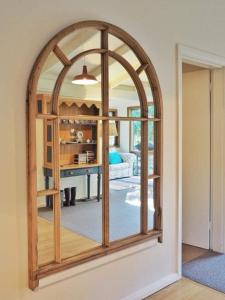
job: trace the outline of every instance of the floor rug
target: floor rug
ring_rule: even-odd
[[[128,183],[138,185],[140,185],[141,179],[141,177],[139,176],[133,176],[131,177],[123,178],[111,180],[111,182],[115,182],[113,181],[124,183]],[[154,180],[150,179],[148,181],[148,186],[153,186],[153,181]]]
[[[133,184],[121,182],[116,181],[115,183],[112,179],[112,181],[110,181],[110,186],[109,184],[110,190],[118,190],[116,191],[125,190],[130,190],[135,189],[135,185]]]
[[[219,291],[225,293],[225,254],[221,254],[213,252],[210,252],[193,260],[189,262],[183,264],[183,276],[188,278],[199,283]]]
[[[133,188],[126,188],[132,184],[123,184],[119,181],[113,180],[112,183],[119,186],[122,184],[121,189],[110,189],[109,194],[110,224],[110,241],[117,240],[140,232],[140,186],[136,186]],[[63,207],[61,211],[61,222],[62,226],[84,236],[101,243],[102,237],[102,222],[101,224],[102,216],[102,201],[98,202],[93,200],[86,202],[77,202],[77,206]],[[152,193],[151,189],[148,190],[148,213],[149,229],[153,229],[153,221],[154,209]],[[38,212],[39,216],[51,221],[53,220],[53,214],[51,208],[40,208]]]

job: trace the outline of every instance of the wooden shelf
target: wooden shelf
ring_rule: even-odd
[[[159,122],[161,120],[159,118],[150,117],[149,116],[148,121],[156,122]]]
[[[75,164],[65,165],[61,165],[60,168],[61,170],[70,169],[82,168],[95,167],[101,166],[101,164],[97,163],[92,163],[88,164]]]
[[[59,115],[59,117],[60,119],[71,120],[69,119],[74,120],[106,120],[107,118],[107,117],[96,115]]]
[[[50,120],[55,119],[59,116],[52,114],[38,114],[37,113],[36,118],[41,119],[49,119]]]
[[[125,121],[146,121],[159,122],[160,120],[159,118],[149,117],[151,118],[133,117],[122,117],[117,116],[111,117],[104,116],[88,115],[59,115],[59,116],[51,114],[37,114],[37,118],[42,119],[53,119],[60,118],[61,120],[65,119],[66,120],[97,120],[106,120]],[[86,126],[84,125],[91,126],[97,126],[97,124],[93,123],[90,123],[86,124],[77,124],[80,125]],[[72,124],[64,124],[67,125],[74,125]]]
[[[102,102],[100,101],[94,100],[90,100],[92,99],[86,100],[76,99],[72,98],[60,97],[60,105],[65,104],[69,107],[73,105],[77,105],[75,106],[80,107],[83,105],[86,105],[89,109],[93,104],[96,108],[100,109],[102,104]]]
[[[60,124],[64,125],[68,126],[66,125],[71,126],[75,125],[82,126],[94,126],[95,127],[99,124],[95,123],[71,123],[73,124],[69,123],[62,123]]]
[[[100,109],[101,105],[96,105],[102,103],[98,102],[97,103],[84,100],[80,101],[70,101],[66,100],[61,102],[59,109],[59,114],[58,119],[61,121],[59,125],[60,142],[60,162],[67,168],[72,165],[72,168],[80,168],[85,166],[74,165],[75,157],[77,158],[79,154],[83,154],[89,151],[93,152],[94,161],[99,161],[99,149],[100,145],[99,143],[100,129],[98,121],[102,119],[100,115]],[[83,137],[80,143],[75,139],[77,131],[81,131],[83,133]],[[67,120],[71,121],[73,120],[76,122],[66,122]],[[71,129],[75,130],[71,134]],[[90,143],[86,142],[89,139]],[[62,120],[66,120],[64,123]],[[93,166],[94,164],[90,165]]]
[[[151,174],[153,175],[149,175],[148,178],[149,179],[155,179],[160,178],[160,175],[159,175]]]
[[[37,197],[47,196],[52,195],[58,194],[59,192],[58,190],[52,189],[49,189],[45,190],[41,190],[37,192]]]
[[[97,145],[96,141],[95,143],[84,143],[70,142],[66,142],[64,143],[60,143],[60,145],[72,145],[70,144],[75,145]]]
[[[140,117],[134,117],[116,116],[108,116],[90,115],[59,115],[60,120],[61,119],[70,120],[103,120],[126,121],[148,121],[157,122],[161,120],[158,118],[150,117],[146,118]],[[87,125],[85,124],[80,124],[83,125]]]

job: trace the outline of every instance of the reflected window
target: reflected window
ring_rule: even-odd
[[[129,137],[130,151],[136,154],[137,158],[136,171],[135,171],[137,175],[140,175],[141,170],[140,166],[141,144],[141,122],[139,121],[130,121],[130,132]],[[154,164],[154,122],[149,121],[148,124],[148,174],[153,174]],[[140,117],[141,111],[140,112],[140,107],[129,107],[128,110],[128,116],[133,117]],[[149,117],[153,117],[154,115],[154,105],[151,103],[152,104],[148,104],[148,113]]]

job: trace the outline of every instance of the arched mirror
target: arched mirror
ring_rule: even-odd
[[[160,89],[156,74],[151,62],[139,44],[128,34],[116,26],[98,21],[85,21],[70,26],[53,37],[41,52],[34,65],[28,85],[28,187],[29,256],[30,288],[34,289],[38,284],[38,279],[55,272],[152,238],[162,239],[160,194],[162,117],[161,96]]]

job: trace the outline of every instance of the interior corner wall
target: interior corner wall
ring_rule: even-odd
[[[225,237],[225,230],[224,217],[225,213],[224,196],[224,180],[225,172],[224,174],[225,164],[225,156],[224,149],[225,145],[224,132],[225,131],[224,114],[225,88],[224,90],[225,82],[225,69],[222,68],[211,71],[212,85],[211,117],[211,130],[212,134],[211,149],[211,157],[212,165],[211,170],[212,174],[211,176],[212,180],[211,187],[212,210],[211,214],[212,226],[212,231],[210,244],[213,251],[223,253],[225,252],[225,247],[224,243]]]
[[[6,300],[62,300],[83,300],[96,299],[100,300],[139,299],[171,282],[176,279],[172,275],[177,273],[177,183],[177,110],[176,87],[176,46],[177,42],[223,56],[225,55],[225,40],[221,38],[225,33],[225,1],[198,0],[182,1],[178,0],[164,1],[144,0],[140,2],[129,0],[108,2],[101,0],[83,1],[66,0],[44,1],[23,0],[19,1],[2,0],[0,13],[1,59],[0,86],[0,134],[1,138],[0,159],[1,206],[0,213],[0,238],[1,242],[0,253],[0,298]],[[32,66],[39,52],[54,34],[70,24],[85,19],[97,19],[112,23],[124,29],[137,39],[150,57],[157,73],[162,90],[163,104],[163,184],[162,188],[163,200],[163,243],[126,256],[114,262],[102,265],[91,270],[33,292],[28,289],[27,228],[26,135],[26,86]]]

